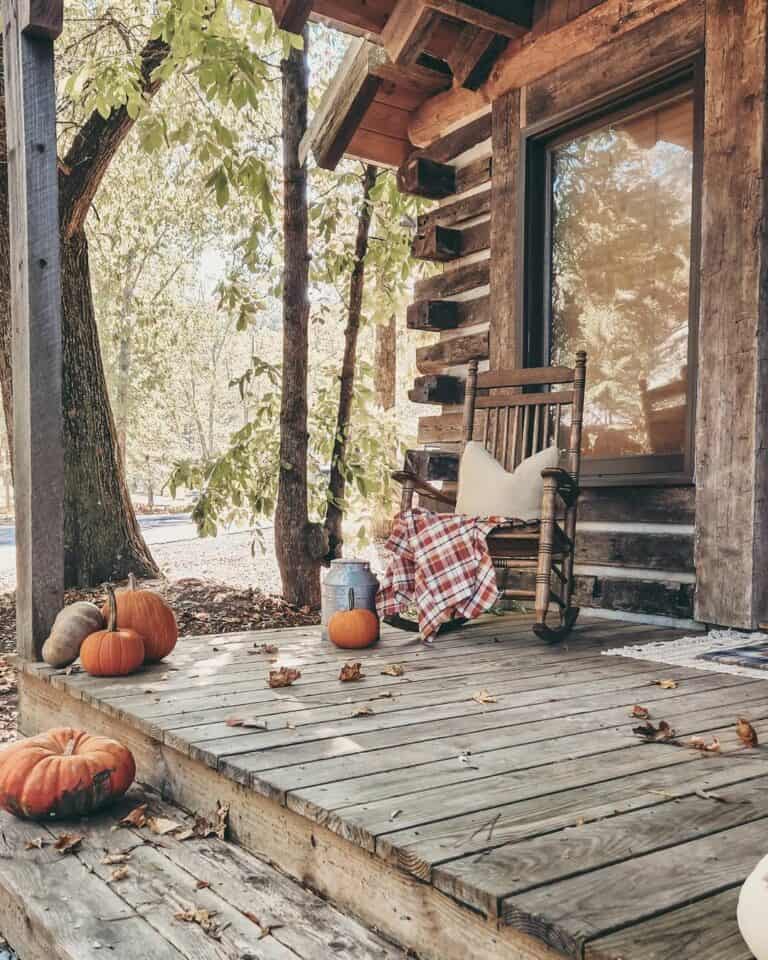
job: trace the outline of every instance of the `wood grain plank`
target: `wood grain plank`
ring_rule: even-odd
[[[654,960],[678,960],[683,955],[703,960],[753,960],[752,955],[741,937],[735,919],[740,884],[720,893],[698,900],[692,904],[666,912],[658,917],[634,924],[628,928],[587,943],[585,949],[585,960],[618,960],[622,957],[631,958],[631,951]]]
[[[586,941],[618,927],[630,925],[732,886],[744,880],[755,864],[755,836],[767,837],[766,822],[762,820],[758,826],[747,824],[714,835],[691,841],[677,848],[674,858],[664,851],[649,854],[509,899],[505,903],[504,919],[510,924],[535,936],[571,957],[579,958]]]
[[[438,888],[496,917],[502,901],[526,890],[620,862],[648,852],[674,847],[689,840],[763,818],[768,780],[762,777],[729,786],[716,795],[722,800],[696,795],[665,802],[661,796],[657,805],[617,816],[567,828],[558,832],[503,846],[482,854],[446,862],[433,870],[433,881]]]

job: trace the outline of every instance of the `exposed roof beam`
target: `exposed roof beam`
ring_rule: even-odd
[[[663,13],[682,5],[687,0],[603,0],[605,1],[556,30],[534,37],[530,35],[512,42],[493,67],[489,78],[477,92],[459,88],[434,96],[415,111],[409,129],[410,140],[417,146],[426,147],[444,133],[447,126],[482,112],[489,102],[512,90],[521,88],[559,67],[580,57],[589,55],[606,43],[634,30]]]
[[[481,0],[470,2],[463,0],[422,0],[425,4],[436,12],[484,29],[496,34],[510,38],[520,37],[530,29],[532,18],[532,4],[526,0],[519,0],[509,3],[510,11],[504,15],[488,12],[484,9]]]
[[[313,0],[269,0],[278,27],[294,33],[301,33],[313,10]]]

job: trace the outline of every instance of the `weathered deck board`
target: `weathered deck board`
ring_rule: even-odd
[[[489,618],[425,647],[414,637],[386,628],[378,647],[352,655],[321,642],[317,629],[303,628],[183,641],[169,662],[136,676],[107,681],[28,665],[27,672],[72,697],[82,710],[95,710],[157,748],[148,758],[152,775],[173,797],[183,764],[192,780],[183,786],[184,796],[209,794],[213,782],[228,783],[228,793],[267,816],[288,832],[304,822],[313,845],[321,835],[325,858],[338,842],[336,890],[352,848],[367,856],[354,869],[378,863],[405,897],[396,915],[385,915],[395,937],[406,928],[424,953],[450,952],[443,934],[429,945],[423,925],[414,939],[408,897],[421,904],[424,887],[454,903],[524,937],[505,944],[484,940],[482,950],[502,951],[512,944],[516,960],[542,956],[541,949],[590,960],[656,960],[656,955],[634,946],[633,930],[651,946],[670,935],[663,918],[678,915],[693,944],[705,936],[706,922],[689,902],[711,902],[725,927],[722,944],[738,944],[731,900],[719,896],[747,874],[764,843],[761,832],[768,824],[768,750],[741,750],[734,727],[737,716],[748,715],[764,738],[768,735],[768,680],[600,655],[609,647],[677,638],[674,630],[584,619],[566,647],[547,647],[530,634],[531,617]],[[641,742],[633,733],[632,705],[648,706],[654,720],[668,719],[682,741],[695,734],[720,737],[723,754],[706,757],[691,748]],[[263,838],[249,829],[245,837],[295,876],[307,877],[306,857],[292,844]],[[640,861],[653,870],[653,884],[640,895],[613,891]],[[299,666],[303,677],[289,688],[270,690],[265,677],[274,664]],[[341,663],[360,659],[365,679],[344,685],[337,679]],[[226,725],[233,716],[266,721],[267,730]],[[729,852],[719,864],[707,861],[706,845]],[[392,662],[405,667],[400,678],[381,673]],[[742,960],[724,948],[706,960]],[[481,704],[472,697],[484,687],[496,700]],[[311,881],[327,893],[329,889],[315,866]],[[674,690],[657,685],[660,677],[678,681]],[[366,908],[368,918],[377,915],[376,897]],[[680,865],[667,875],[661,866],[666,860]],[[676,958],[699,960],[699,953],[676,953]],[[264,643],[278,646],[277,654],[257,649]],[[253,791],[232,794],[234,784]],[[402,886],[405,876],[422,887]],[[353,715],[367,705],[373,714]]]
[[[3,848],[0,864],[0,896],[4,933],[25,960],[55,957],[70,960],[97,960],[106,954],[124,960],[221,960],[225,957],[257,957],[262,960],[325,960],[331,955],[339,960],[398,960],[403,952],[263,862],[230,843],[213,838],[181,841],[169,834],[156,844],[147,843],[153,834],[130,827],[116,827],[117,821],[137,804],[148,799],[152,812],[184,824],[184,814],[155,796],[134,790],[116,806],[93,818],[62,823],[29,824],[0,813],[0,832]],[[48,843],[65,830],[85,835],[76,853],[63,856],[47,845],[40,849],[25,849],[26,842],[42,837]],[[198,924],[180,921],[175,915],[191,905],[214,913],[222,931],[218,937],[209,937]],[[102,864],[105,852],[130,852],[125,878],[113,880],[114,864]],[[198,880],[209,886],[198,889]]]

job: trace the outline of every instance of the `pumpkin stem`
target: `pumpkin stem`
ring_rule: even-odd
[[[72,737],[67,743],[63,753],[64,756],[73,756],[75,747],[77,741]]]
[[[105,585],[108,594],[109,612],[107,627],[107,632],[115,632],[117,629],[117,606],[115,592],[113,585],[109,583]]]
[[[354,589],[350,586],[348,594],[348,605],[350,611],[355,609],[355,594]]]
[[[132,592],[137,590],[137,581],[134,573],[130,572],[128,576],[128,590]]]

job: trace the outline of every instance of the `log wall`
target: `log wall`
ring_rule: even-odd
[[[418,350],[417,363],[420,375],[411,394],[414,401],[441,405],[426,409],[419,426],[418,442],[442,452],[442,457],[420,457],[418,467],[426,479],[455,481],[456,467],[443,454],[457,451],[461,435],[460,404],[467,361],[479,357],[481,370],[521,365],[520,332],[522,328],[518,262],[522,250],[521,137],[527,127],[588,108],[595,102],[672,68],[704,47],[705,0],[682,0],[676,8],[600,47],[599,53],[552,63],[552,68],[526,86],[503,95],[463,126],[455,120],[444,136],[418,155],[442,163],[441,182],[453,187],[442,191],[436,209],[420,218],[413,254],[444,264],[441,275],[418,284],[408,318],[411,329],[436,331],[434,344]],[[631,614],[688,619],[693,618],[696,580],[694,561],[695,493],[693,485],[661,486],[587,487],[583,496],[578,533],[577,570],[578,602],[583,606]],[[597,5],[593,0],[537,0],[534,31],[538,35],[556,29]],[[714,7],[728,7],[726,0],[709,0]]]

